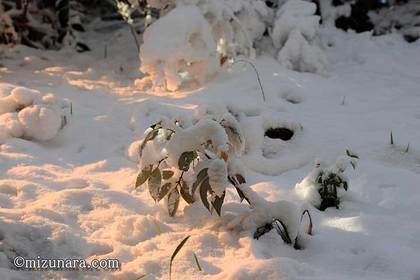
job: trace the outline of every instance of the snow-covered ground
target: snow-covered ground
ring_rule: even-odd
[[[54,139],[44,142],[29,141],[18,138],[9,138],[0,145],[0,279],[134,279],[145,274],[144,279],[168,279],[170,254],[186,235],[192,236],[174,261],[171,279],[420,279],[420,41],[409,45],[397,34],[371,38],[369,34],[347,34],[336,31],[323,31],[330,44],[328,52],[333,67],[328,77],[287,70],[270,57],[261,57],[254,62],[259,70],[267,100],[264,104],[253,70],[248,66],[238,64],[202,88],[191,92],[143,93],[135,89],[134,80],[139,77],[136,49],[127,30],[118,30],[113,35],[93,34],[89,43],[96,51],[79,54],[68,52],[40,52],[22,47],[6,52],[0,63],[0,96],[7,96],[14,87],[23,86],[71,100],[73,113],[67,124]],[[314,234],[305,244],[304,250],[296,250],[285,244],[274,231],[255,241],[251,232],[229,231],[226,225],[239,210],[249,206],[240,204],[232,188],[228,191],[222,217],[212,215],[199,203],[189,206],[182,204],[176,217],[170,218],[164,205],[154,203],[146,189],[134,190],[134,183],[138,170],[137,163],[130,158],[128,150],[131,143],[142,139],[144,130],[162,114],[187,118],[209,105],[230,106],[247,116],[242,123],[247,142],[243,161],[248,169],[248,178],[253,189],[270,202],[282,199],[299,202],[293,188],[312,170],[316,159],[331,163],[348,148],[360,155],[356,170],[348,170],[349,188],[339,210],[330,208],[323,212],[310,208],[314,221]],[[118,258],[123,266],[119,271],[76,272],[72,271],[15,271],[10,261],[15,255],[47,257]],[[291,141],[264,139],[264,130],[274,124],[281,124],[296,131]],[[201,273],[195,264],[193,253],[197,255],[202,267]],[[395,141],[394,147],[389,144],[391,130]],[[105,44],[107,55],[104,59]]]

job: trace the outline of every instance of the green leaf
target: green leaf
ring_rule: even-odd
[[[158,195],[158,197],[157,201],[159,201],[165,197],[168,193],[172,186],[173,185],[169,182],[167,183],[165,183],[160,189]]]
[[[199,261],[195,253],[193,253],[195,261],[196,264],[199,271],[202,271],[202,269]]]
[[[348,183],[345,181],[343,181],[343,187],[347,192],[348,188]]]
[[[246,182],[245,178],[240,174],[236,174],[235,177],[238,183],[241,184],[245,184]]]
[[[135,187],[136,188],[144,184],[149,178],[151,174],[152,168],[153,167],[151,164],[150,166],[146,166],[138,175],[136,180]]]
[[[178,208],[180,199],[180,195],[177,188],[174,188],[169,192],[168,197],[168,212],[171,217],[172,217],[175,215]]]
[[[208,172],[208,168],[204,168],[198,173],[196,181],[193,183],[192,190],[192,195],[194,195],[196,190],[199,186],[204,180],[207,176],[208,178],[207,170]]]
[[[157,166],[152,172],[149,177],[148,182],[149,192],[152,197],[155,201],[157,201],[159,197],[159,195],[161,184],[161,173],[159,168]]]
[[[194,151],[188,151],[182,153],[178,161],[178,166],[180,170],[184,171],[188,171],[189,168],[192,161],[198,156],[196,152]]]
[[[250,202],[243,192],[238,186],[242,184],[245,184],[246,182],[245,178],[240,174],[237,174],[232,177],[228,177],[229,181],[234,185],[237,192],[240,198],[240,202],[241,202],[245,199],[250,205]]]
[[[171,170],[163,170],[162,173],[162,178],[165,180],[167,180],[171,178],[174,174],[175,173]]]
[[[174,251],[172,255],[170,260],[169,275],[169,279],[171,279],[171,273],[173,260],[174,260],[176,256],[185,244],[190,237],[191,236],[187,236],[181,241]]]
[[[239,131],[239,127],[235,127],[234,124],[231,124],[227,121],[223,119],[220,123],[221,125],[225,130],[228,137],[229,142],[231,143],[235,143],[242,144],[244,141],[243,137]]]
[[[409,151],[410,144],[409,142],[405,150],[405,153],[408,153]]]
[[[207,177],[202,183],[200,186],[200,195],[203,205],[211,212],[209,203],[207,198],[207,194],[210,189],[209,178]]]
[[[194,203],[194,199],[192,195],[189,193],[189,189],[187,183],[184,181],[182,181],[180,189],[180,193],[183,199],[189,204],[190,204]]]
[[[150,128],[155,129],[163,128],[162,127],[162,121],[159,121],[159,122],[150,126]]]
[[[250,204],[250,201],[249,200],[245,195],[240,188],[236,187],[235,188],[240,198],[241,203],[244,199],[249,203],[247,204]]]
[[[348,149],[346,149],[346,152],[347,156],[354,158],[359,159],[359,157]]]
[[[211,203],[219,216],[221,216],[221,210],[224,200],[225,196],[225,192],[223,192],[223,194],[219,197],[220,196],[215,196],[215,198]]]

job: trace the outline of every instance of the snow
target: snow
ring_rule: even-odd
[[[216,196],[221,196],[225,190],[227,183],[227,174],[228,176],[226,163],[221,159],[214,159],[210,164],[208,168],[209,183]]]
[[[54,110],[48,108],[44,108],[38,105],[36,105],[29,107],[25,108],[19,112],[18,117],[24,131],[25,137],[29,139],[34,139],[43,141],[52,139],[56,135],[60,128],[62,119],[59,113]]]
[[[133,84],[133,77],[137,77],[137,55],[129,30],[116,30],[110,45],[108,35],[91,32],[89,46],[100,46],[90,53],[72,54],[67,51],[41,52],[23,47],[7,49],[0,70],[0,95],[5,105],[15,108],[10,94],[19,86],[38,91],[43,95],[52,91],[57,100],[72,99],[73,114],[68,126],[46,143],[18,137],[22,132],[19,113],[8,110],[1,115],[1,134],[5,124],[15,135],[3,140],[0,146],[0,273],[2,279],[134,279],[146,273],[145,279],[168,279],[170,255],[185,236],[192,235],[175,260],[172,273],[174,279],[419,279],[418,260],[420,256],[419,192],[420,172],[420,116],[419,112],[420,42],[409,44],[396,34],[374,37],[367,33],[357,34],[328,29],[321,31],[330,45],[325,51],[331,63],[330,77],[292,71],[271,57],[262,56],[255,59],[268,101],[263,103],[253,69],[242,70],[234,67],[195,91],[156,92],[140,91]],[[171,119],[178,118],[189,127],[199,119],[200,113],[215,103],[234,114],[244,135],[244,154],[236,159],[245,165],[249,185],[257,194],[271,203],[257,221],[247,214],[253,211],[245,202],[240,204],[233,188],[226,188],[226,201],[220,218],[215,214],[211,215],[200,202],[187,206],[182,202],[175,217],[170,218],[163,203],[156,204],[145,188],[133,189],[138,169],[138,147],[144,137],[144,130],[163,116]],[[305,219],[298,229],[299,218],[296,214],[304,207],[293,188],[309,174],[316,158],[331,164],[349,148],[360,156],[356,170],[348,169],[349,189],[342,198],[339,209],[329,208],[323,212],[309,208],[314,221],[313,237],[304,236]],[[123,265],[120,271],[22,271],[13,269],[10,261],[15,255],[53,257],[118,258]],[[285,244],[274,230],[257,240],[253,239],[252,225],[271,219],[273,215],[288,220],[293,236],[300,234],[304,250],[296,250]],[[272,125],[280,125],[295,130],[291,140],[266,139],[263,132]],[[57,114],[47,103],[52,102],[49,97],[26,108],[42,119],[41,106],[50,114]],[[249,228],[229,227],[238,217],[249,217]],[[203,270],[196,269],[193,253],[197,255]],[[108,45],[108,58],[103,58],[104,40]],[[396,144],[390,146],[389,135],[392,130]],[[58,122],[47,122],[48,129],[57,127]],[[54,105],[61,112],[70,109]]]
[[[157,21],[148,28],[144,35],[144,42],[141,47],[140,54],[141,65],[140,70],[150,76],[138,82],[145,85],[153,81],[152,87],[166,89],[173,91],[177,90],[185,82],[189,80],[200,85],[202,84],[214,75],[218,69],[218,59],[215,52],[216,46],[212,34],[211,28],[197,7],[191,5],[177,7],[161,19]],[[188,21],[184,20],[188,17]]]
[[[70,104],[68,100],[59,100],[51,93],[43,95],[37,90],[17,86],[12,89],[9,95],[2,93],[0,100],[0,128],[2,128],[0,132],[0,141],[4,141],[7,138],[13,137],[38,140],[43,141],[50,140],[56,136],[59,131],[67,124],[71,114]]]
[[[310,72],[324,74],[328,73],[329,64],[328,60],[322,48],[319,37],[319,17],[315,15],[316,5],[307,1],[297,0],[289,0],[284,3],[278,11],[271,36],[275,47],[280,49],[277,55],[279,62],[287,67],[287,68],[303,72]]]

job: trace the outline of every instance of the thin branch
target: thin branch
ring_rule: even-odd
[[[134,25],[129,24],[130,30],[135,42],[138,52],[139,54],[140,50],[140,45],[138,41],[137,34],[133,26]]]
[[[262,96],[264,102],[266,101],[265,94],[261,81],[258,70],[257,69],[253,63],[247,60],[243,59],[238,59],[233,62],[232,65],[236,64],[238,62],[243,62],[248,63],[252,67],[256,74],[259,85],[261,90]]]

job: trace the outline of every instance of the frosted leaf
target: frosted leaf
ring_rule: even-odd
[[[170,216],[174,216],[175,215],[178,208],[180,199],[180,195],[177,188],[173,188],[169,193],[167,197],[167,202],[168,212]]]
[[[214,159],[210,164],[208,170],[209,181],[211,188],[217,196],[221,196],[225,190],[227,182],[227,168],[226,164],[223,160],[219,159]]]

